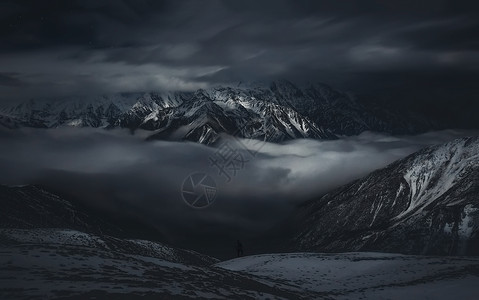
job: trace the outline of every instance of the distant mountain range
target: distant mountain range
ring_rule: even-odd
[[[334,191],[316,200],[311,201],[303,205],[294,217],[297,227],[293,240],[294,247],[309,251],[383,251],[413,254],[456,255],[479,255],[479,137],[454,140],[446,144],[426,148]]]
[[[42,128],[51,128],[69,126],[77,127],[126,128],[133,130],[141,129],[151,131],[150,139],[175,140],[187,140],[207,144],[213,144],[222,132],[240,137],[267,140],[273,142],[298,138],[331,139],[346,135],[355,135],[367,130],[396,134],[411,134],[426,131],[435,128],[434,124],[423,117],[410,112],[380,104],[373,104],[359,101],[354,95],[336,90],[324,84],[318,83],[298,86],[288,81],[282,80],[264,84],[243,84],[198,90],[194,92],[136,93],[128,93],[90,97],[74,97],[58,99],[30,100],[26,102],[5,107],[0,110],[0,125],[9,128],[31,127]]]

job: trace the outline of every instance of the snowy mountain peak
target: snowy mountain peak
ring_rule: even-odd
[[[328,251],[373,250],[401,252],[415,254],[477,254],[479,239],[479,169],[479,136],[455,140],[443,145],[426,148],[369,175],[304,206],[297,215],[301,223],[294,240],[302,249]]]
[[[396,216],[399,218],[408,213],[428,206],[432,202],[446,193],[456,185],[461,183],[464,177],[467,176],[471,169],[479,169],[479,138],[460,139],[456,140],[444,145],[429,149],[416,156],[403,177],[410,189],[410,196],[411,202],[407,210],[403,214]]]
[[[189,92],[167,92],[127,93],[89,97],[75,97],[56,99],[31,100],[23,103],[2,109],[0,114],[18,121],[21,126],[40,127],[84,126],[95,127],[141,129],[154,131],[151,137],[170,139],[189,139],[195,135],[199,140],[216,140],[219,133],[224,132],[246,138],[254,138],[265,135],[264,131],[254,134],[251,128],[242,128],[247,124],[262,124],[262,128],[269,128],[288,139],[303,138],[330,139],[340,135],[358,134],[365,130],[396,133],[416,133],[429,128],[428,124],[392,112],[383,117],[384,111],[379,114],[360,103],[349,94],[337,91],[323,84],[311,84],[301,88],[286,80],[279,80],[268,84],[258,84],[254,86],[244,83],[239,85],[221,86]],[[204,122],[193,118],[205,118],[206,115],[213,122],[212,139],[208,139],[191,133],[203,131]],[[186,127],[190,129],[183,135],[174,135],[170,134]],[[191,128],[191,124],[199,124],[200,128]]]

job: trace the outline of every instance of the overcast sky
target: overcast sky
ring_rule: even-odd
[[[59,1],[38,1],[2,0],[0,6],[0,100],[7,101],[32,97],[90,93],[155,90],[191,90],[239,80],[265,80],[280,78],[295,80],[321,81],[346,88],[370,88],[414,80],[450,82],[476,81],[479,68],[479,16],[476,1],[415,0],[361,1],[244,1],[162,1],[158,0],[112,1],[85,0]]]

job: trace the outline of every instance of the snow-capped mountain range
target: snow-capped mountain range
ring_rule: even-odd
[[[339,136],[358,134],[366,130],[391,133],[416,133],[430,129],[434,126],[424,119],[408,112],[393,110],[380,105],[373,105],[359,101],[354,95],[336,90],[324,84],[317,83],[298,86],[285,80],[264,84],[257,84],[217,87],[189,92],[168,92],[126,93],[93,97],[75,97],[59,99],[30,100],[24,103],[3,107],[0,111],[0,125],[10,128],[27,127],[52,128],[65,126],[140,129],[152,131],[151,139],[188,140],[208,144],[213,143],[222,132],[244,138],[262,139],[274,142],[295,138],[333,139]]]
[[[362,179],[353,182],[316,200],[309,202],[302,206],[295,218],[300,223],[294,238],[294,244],[304,250],[327,251],[365,251],[370,250],[420,254],[459,255],[479,255],[479,136],[455,140],[446,144],[426,148],[373,173]]]

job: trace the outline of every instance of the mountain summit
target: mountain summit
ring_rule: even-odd
[[[431,124],[409,113],[359,101],[354,95],[336,90],[324,84],[317,83],[298,86],[286,80],[281,80],[266,84],[224,86],[198,90],[194,92],[168,92],[126,93],[93,97],[76,97],[60,99],[34,100],[3,108],[0,112],[5,127],[14,128],[25,126],[31,127],[50,128],[69,126],[80,127],[127,128],[133,130],[141,129],[151,131],[151,139],[186,140],[208,144],[214,143],[222,132],[240,137],[267,140],[273,142],[297,138],[332,139],[345,135],[355,135],[367,130],[381,132],[401,134],[421,132],[432,128]]]
[[[293,242],[303,250],[328,251],[383,251],[413,254],[464,255],[479,255],[479,249],[479,163],[479,137],[454,140],[447,144],[426,148],[373,173],[362,179],[353,182],[303,206],[296,216],[300,223]]]

